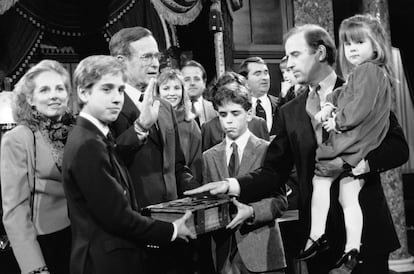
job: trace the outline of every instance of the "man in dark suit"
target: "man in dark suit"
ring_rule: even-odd
[[[185,225],[185,221],[190,214],[174,222],[174,224],[158,221],[140,215],[135,199],[135,195],[128,172],[115,151],[116,147],[110,136],[108,124],[114,121],[120,112],[124,101],[125,75],[123,66],[114,58],[110,56],[90,56],[80,62],[74,73],[75,86],[81,103],[81,110],[76,125],[69,135],[65,148],[62,169],[64,187],[67,200],[72,232],[72,246],[70,268],[71,274],[90,273],[141,273],[143,266],[141,258],[142,246],[146,244],[157,245],[167,244],[179,237],[185,239],[194,237]],[[145,100],[145,104],[152,104],[152,98],[149,94]]]
[[[249,57],[240,63],[239,73],[246,78],[252,97],[253,111],[255,115],[262,118],[266,121],[270,136],[275,136],[276,122],[278,108],[278,98],[272,95],[268,94],[270,87],[270,76],[268,68],[264,60],[259,57]]]
[[[270,144],[263,167],[245,176],[212,183],[186,194],[202,191],[209,191],[213,193],[224,193],[239,194],[240,201],[250,201],[260,199],[286,182],[292,166],[296,165],[299,182],[299,223],[296,234],[299,243],[294,247],[296,254],[304,247],[310,227],[310,205],[312,189],[311,179],[314,173],[324,176],[332,176],[350,171],[357,175],[363,175],[366,182],[358,196],[364,216],[361,253],[361,258],[348,257],[341,263],[348,273],[388,273],[388,255],[400,246],[382,188],[379,173],[403,164],[408,158],[408,147],[401,128],[392,112],[390,116],[390,128],[385,139],[379,147],[368,154],[361,164],[366,167],[358,170],[347,167],[340,158],[324,162],[315,163],[315,151],[317,147],[317,138],[306,109],[308,92],[304,92],[281,108],[277,122],[276,138]],[[319,96],[322,103],[326,95],[341,82],[332,68],[335,58],[335,46],[327,31],[317,25],[306,25],[290,30],[285,39],[285,48],[288,59],[288,64],[300,84],[308,85],[311,90],[320,86]],[[339,189],[338,184],[333,183],[331,190],[331,202],[326,233],[330,252],[319,253],[307,262],[309,273],[322,274],[327,273],[334,268],[337,260],[341,257],[345,242],[345,235],[343,214],[337,198]],[[319,242],[324,248],[326,243]],[[361,259],[363,263],[357,263]]]
[[[199,125],[200,126],[209,121],[213,118],[217,116],[216,110],[213,107],[212,103],[204,98],[204,93],[206,89],[207,75],[205,70],[203,66],[199,63],[193,60],[190,60],[184,64],[181,70],[184,79],[184,88],[190,98],[192,105],[192,111],[196,116],[196,120]]]
[[[111,54],[125,65],[128,78],[125,90],[125,103],[117,120],[111,126],[116,138],[117,145],[126,149],[131,139],[140,140],[146,139],[146,143],[127,158],[126,163],[132,179],[136,194],[137,202],[140,208],[150,205],[177,199],[184,190],[199,185],[193,177],[190,170],[185,164],[185,159],[181,148],[176,118],[171,104],[162,99],[158,99],[159,108],[151,112],[143,113],[141,98],[144,93],[155,91],[150,89],[144,90],[150,80],[158,75],[160,55],[157,42],[148,29],[141,27],[133,27],[119,30],[111,39],[109,46]],[[174,268],[179,261],[175,256],[180,252],[169,250],[177,247],[155,248],[149,247],[147,251],[147,263],[153,273],[164,273],[163,269]],[[147,118],[155,118],[156,122],[148,125]],[[158,263],[161,259],[163,264]]]

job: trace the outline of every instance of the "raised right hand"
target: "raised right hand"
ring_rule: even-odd
[[[155,78],[151,78],[144,92],[144,96],[143,100],[141,104],[140,113],[141,111],[139,118],[138,117],[138,122],[144,129],[148,129],[157,121],[158,117],[159,108],[160,104],[159,100],[154,99],[154,95],[156,87],[156,80]]]
[[[192,214],[191,211],[187,210],[185,214],[180,218],[174,221],[173,223],[176,225],[177,229],[177,238],[180,238],[186,241],[187,243],[189,240],[190,239],[196,239],[196,234],[192,233],[189,228],[185,225],[186,220],[190,218]]]

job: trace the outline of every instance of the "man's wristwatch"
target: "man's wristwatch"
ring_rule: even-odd
[[[148,133],[149,129],[144,128],[140,122],[139,119],[137,119],[134,124],[134,127],[137,132],[144,133]]]

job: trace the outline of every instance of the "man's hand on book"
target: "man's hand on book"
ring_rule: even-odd
[[[208,192],[213,195],[222,194],[227,194],[229,190],[229,181],[225,180],[226,181],[220,181],[208,183],[197,188],[190,190],[184,192],[184,195],[193,195],[205,192]]]
[[[192,214],[191,211],[188,210],[182,217],[178,219],[173,222],[176,225],[177,229],[177,238],[180,238],[186,241],[187,243],[189,240],[190,239],[196,239],[196,237],[195,233],[192,233],[189,228],[185,225],[186,220],[190,218]]]

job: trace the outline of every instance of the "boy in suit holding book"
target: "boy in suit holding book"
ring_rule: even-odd
[[[195,237],[184,224],[190,213],[172,223],[158,221],[142,216],[138,211],[134,192],[128,172],[117,153],[117,149],[109,130],[108,124],[116,120],[122,108],[124,100],[124,93],[126,76],[123,65],[112,56],[90,56],[81,61],[74,72],[74,81],[80,103],[81,109],[76,125],[69,135],[65,148],[63,162],[63,171],[64,187],[67,198],[72,231],[72,245],[70,269],[72,274],[85,273],[142,273],[142,247],[148,244],[153,245],[163,245],[180,238],[187,240]],[[143,104],[154,105],[152,92],[146,92]],[[153,81],[148,88],[154,88]],[[135,144],[138,150],[140,144]]]
[[[287,202],[284,188],[280,190],[271,197],[248,205],[241,203],[234,199],[234,203],[238,209],[237,215],[227,227],[226,231],[217,232],[213,236],[215,247],[213,256],[218,273],[284,273],[283,268],[286,266],[282,241],[278,224],[275,220],[287,209]],[[219,88],[213,95],[213,103],[218,112],[222,126],[225,132],[225,140],[211,148],[203,153],[203,183],[222,180],[229,177],[245,174],[261,166],[268,146],[268,142],[253,135],[248,129],[248,123],[252,117],[250,92],[244,85],[232,85]]]

